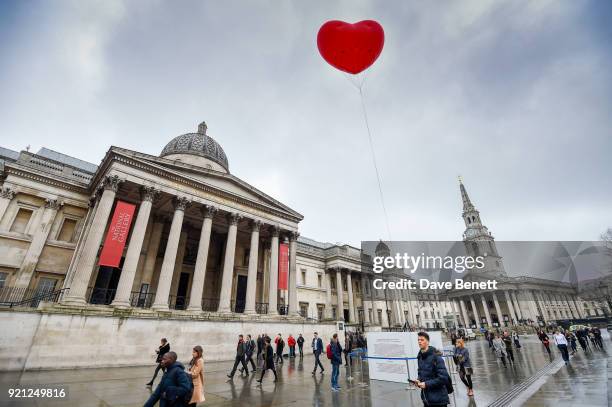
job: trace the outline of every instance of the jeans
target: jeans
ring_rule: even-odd
[[[300,357],[304,356],[303,355],[303,345],[298,345]]]
[[[248,367],[246,363],[244,355],[239,356],[237,355],[235,359],[235,362],[232,370],[230,374],[233,377],[239,364],[241,364],[243,368],[247,375],[249,374]]]
[[[562,344],[557,345],[557,346],[561,353],[564,361],[567,362],[569,361],[569,356],[567,346],[568,345]]]
[[[290,346],[289,349],[289,357],[295,357],[295,346]]]
[[[315,359],[315,363],[313,372],[316,372],[317,366],[319,366],[322,373],[324,370],[323,366],[320,361],[320,357],[321,351],[315,351],[314,354]]]
[[[334,363],[332,365],[331,385],[332,388],[338,388],[339,366],[338,364]]]

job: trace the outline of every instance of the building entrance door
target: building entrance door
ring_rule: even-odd
[[[124,259],[123,257],[118,268],[106,266],[100,266],[99,269],[94,286],[91,291],[89,302],[93,304],[110,304],[113,300],[115,295],[119,280]]]
[[[348,322],[349,320],[349,310],[345,309],[344,308],[343,313],[344,321]]]
[[[190,273],[181,273],[178,286],[175,307],[175,309],[181,310],[185,309],[187,303],[186,299],[189,282]]]
[[[247,276],[242,275],[238,275],[237,286],[236,296],[236,300],[234,312],[238,313],[242,313],[244,310],[246,301],[246,297],[247,283],[248,279]]]

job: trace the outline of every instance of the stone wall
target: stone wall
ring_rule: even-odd
[[[25,370],[154,365],[156,349],[161,337],[166,337],[171,345],[171,349],[177,352],[180,361],[188,361],[191,357],[192,346],[199,345],[203,347],[205,361],[231,360],[234,356],[238,333],[251,334],[255,339],[259,333],[266,333],[273,338],[280,332],[286,340],[290,333],[296,337],[301,332],[306,340],[305,346],[308,352],[313,331],[317,331],[326,343],[335,331],[334,323],[316,324],[288,320],[256,320],[258,318],[225,320],[182,318],[154,318],[143,316],[96,315],[91,311],[62,313],[55,310],[0,310],[0,370]]]

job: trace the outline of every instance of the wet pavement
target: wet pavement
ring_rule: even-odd
[[[455,390],[451,397],[451,405],[464,406],[486,406],[506,395],[503,403],[496,405],[557,406],[573,405],[594,406],[608,406],[607,386],[610,355],[601,349],[585,354],[581,351],[574,355],[569,366],[560,363],[560,354],[554,349],[551,359],[534,335],[521,338],[522,348],[515,352],[515,364],[505,368],[495,357],[484,340],[473,341],[467,345],[470,350],[474,372],[473,378],[475,397],[468,398],[466,388],[454,373]],[[325,355],[321,359],[326,369],[325,373],[312,376],[313,356],[307,353],[303,359],[290,359],[278,368],[279,380],[274,384],[272,372],[267,372],[263,384],[259,387],[253,375],[241,377],[238,372],[232,381],[225,376],[231,369],[231,361],[205,364],[205,406],[371,406],[390,406],[422,405],[418,390],[409,389],[403,384],[369,380],[365,362],[363,378],[356,360],[354,364],[353,381],[347,380],[347,367],[341,367],[340,392],[331,392],[330,385],[331,368]],[[151,392],[144,385],[151,377],[154,367],[93,369],[28,372],[21,374],[16,372],[0,373],[0,384],[4,390],[9,385],[19,384],[24,386],[38,384],[67,386],[70,400],[24,400],[8,403],[1,398],[0,405],[29,406],[142,406]],[[604,342],[612,354],[609,337],[606,331]]]

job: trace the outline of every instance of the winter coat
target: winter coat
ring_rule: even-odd
[[[294,337],[293,336],[289,336],[288,340],[287,342],[289,347],[292,347],[296,345],[296,342]]]
[[[265,369],[273,369],[275,365],[274,362],[274,354],[271,345],[266,345],[263,350],[264,356]]]
[[[161,345],[158,350],[157,353],[156,363],[160,363],[164,354],[170,351],[170,344],[168,343],[164,344],[166,345]]]
[[[298,336],[297,343],[299,347],[302,347],[305,340],[304,339],[301,335],[299,338]]]
[[[240,340],[239,340],[237,345],[236,352],[236,356],[238,357],[242,357],[245,355],[246,351],[246,346],[244,341]]]
[[[203,370],[203,359],[199,358],[191,368],[189,372],[191,375],[193,383],[193,394],[189,404],[194,403],[204,402],[205,398],[203,388],[204,381]]]
[[[339,342],[331,342],[331,349],[332,355],[331,364],[341,365],[342,363],[342,348]]]
[[[160,383],[144,405],[144,407],[152,407],[159,401],[159,407],[182,406],[186,404],[182,401],[191,388],[192,384],[189,381],[189,377],[184,371],[185,369],[183,364],[179,362],[175,362],[167,368],[161,379]]]
[[[454,353],[454,355],[459,364],[466,368],[471,368],[471,363],[470,358],[469,351],[466,347],[462,348],[456,347]]]
[[[417,357],[418,367],[418,380],[425,383],[425,388],[421,390],[421,398],[426,406],[431,405],[445,405],[449,404],[449,399],[446,384],[450,379],[443,359],[440,352],[430,345],[425,352],[420,351]]]
[[[504,357],[507,355],[506,348],[504,341],[500,338],[493,340],[493,348],[497,356],[501,358],[503,355]]]

